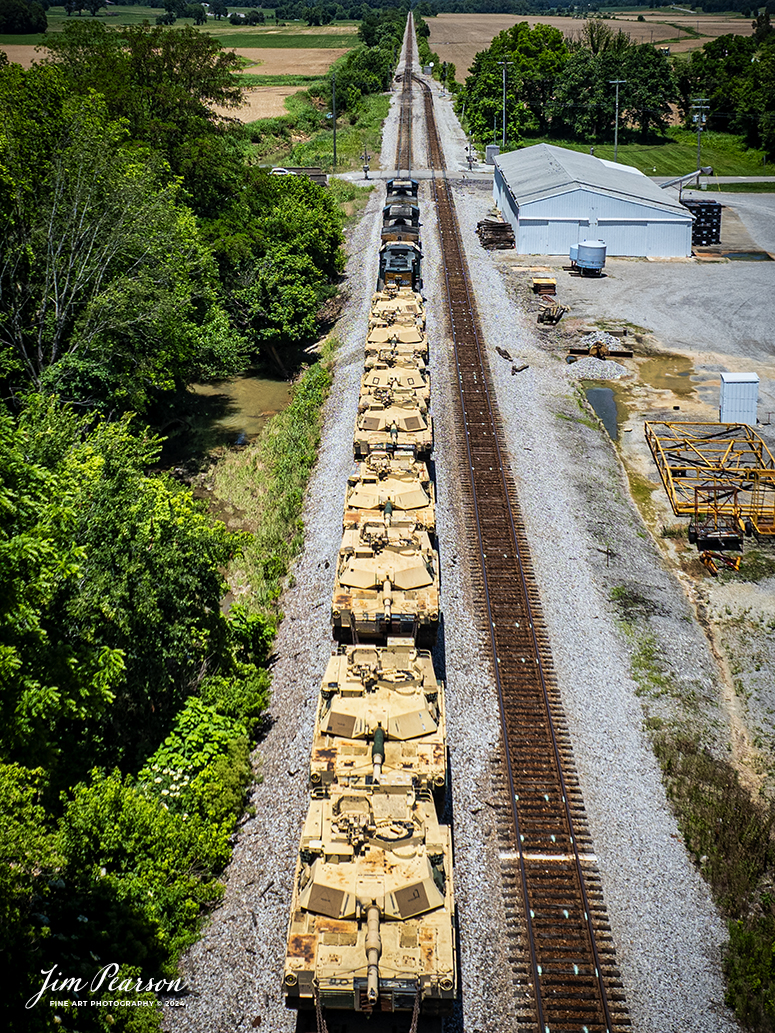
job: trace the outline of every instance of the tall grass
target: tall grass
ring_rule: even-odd
[[[256,443],[245,450],[230,452],[215,468],[214,493],[222,501],[241,510],[244,526],[253,532],[252,540],[230,572],[229,579],[237,596],[251,611],[278,618],[277,602],[284,586],[290,565],[303,543],[302,511],[305,491],[316,460],[321,431],[323,406],[332,381],[331,360],[338,342],[329,339],[319,360],[304,371],[296,381],[289,406],[271,420]]]

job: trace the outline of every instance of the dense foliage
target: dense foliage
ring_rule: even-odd
[[[555,28],[540,23],[531,28],[525,21],[497,35],[488,49],[477,54],[457,103],[479,145],[502,136],[503,62],[506,62],[506,145],[517,146],[527,137],[548,135],[588,143],[610,140],[614,134],[616,95],[611,81],[622,80],[619,95],[619,125],[622,138],[645,141],[666,133],[675,105],[683,114],[686,127],[694,128],[692,100],[699,96],[709,98],[707,128],[741,133],[748,146],[761,146],[771,154],[775,149],[775,36],[767,11],[756,15],[751,36],[727,35],[710,41],[690,55],[672,58],[651,44],[635,44],[626,33],[599,19],[584,19],[577,38],[564,36]]]
[[[317,333],[315,315],[343,266],[341,218],[334,198],[307,179],[271,176],[252,164],[250,138],[238,124],[221,119],[212,110],[240,100],[235,60],[207,35],[144,25],[114,31],[97,22],[71,20],[53,42],[49,59],[26,70],[0,61],[0,220],[5,244],[0,259],[0,704],[0,959],[13,984],[3,999],[4,1030],[156,1030],[161,1022],[153,992],[174,983],[179,954],[194,939],[204,911],[220,898],[222,871],[252,773],[249,758],[267,704],[270,680],[266,662],[276,628],[279,587],[300,537],[300,501],[314,456],[328,373],[321,364],[302,377],[288,416],[261,457],[261,474],[272,491],[272,524],[238,534],[211,520],[186,487],[157,472],[161,443],[132,413],[158,411],[159,401],[190,381],[240,371],[259,353],[292,365],[296,347]],[[48,989],[32,1009],[47,972],[87,983],[105,965],[117,965],[127,985],[87,995],[147,999],[148,1009],[56,1010],[48,999],[75,996]],[[243,556],[267,569],[253,596],[223,612],[224,572]]]
[[[696,110],[691,107],[694,97],[706,97],[708,102],[706,128],[741,133],[750,145],[762,146],[769,155],[775,154],[775,29],[771,26],[769,14],[765,13],[752,22],[752,36],[726,35],[710,41],[677,66],[681,100],[681,106],[688,124]]]
[[[83,406],[115,412],[149,410],[161,397],[191,381],[239,373],[259,354],[285,365],[281,356],[315,333],[315,315],[341,269],[341,219],[336,205],[323,189],[305,180],[272,177],[250,163],[250,140],[241,126],[218,119],[212,105],[233,105],[240,100],[236,55],[224,53],[216,40],[187,26],[174,31],[145,24],[114,31],[95,21],[72,21],[48,43],[51,59],[26,71],[15,65],[0,67],[0,220],[5,244],[0,260],[0,382],[12,404],[29,388],[56,393]]]
[[[526,135],[551,134],[593,142],[613,136],[615,113],[615,95],[610,80],[624,80],[619,97],[620,124],[635,127],[642,138],[666,127],[672,104],[678,98],[675,78],[667,56],[650,45],[633,43],[627,35],[598,20],[585,20],[578,40],[567,39],[558,29],[540,23],[532,28],[524,21],[496,36],[489,49],[476,55],[471,72],[458,96],[459,111],[465,105],[467,121],[474,137],[481,142],[495,136],[499,141],[502,131],[503,87],[503,62],[506,62],[506,139],[511,146],[520,142]]]
[[[47,19],[44,7],[33,0],[0,0],[0,33],[12,35],[19,34],[31,34],[45,32],[47,28]]]

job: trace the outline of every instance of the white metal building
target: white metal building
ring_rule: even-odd
[[[692,216],[687,209],[635,168],[597,158],[591,155],[547,144],[539,144],[497,156],[495,160],[493,195],[497,206],[514,229],[517,253],[526,254],[568,255],[570,246],[586,239],[600,239],[607,244],[607,256],[687,257],[691,254]]]

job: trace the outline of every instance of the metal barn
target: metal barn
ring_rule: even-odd
[[[636,256],[662,258],[687,257],[691,255],[692,216],[686,208],[634,168],[597,158],[591,155],[547,144],[539,144],[497,156],[495,160],[493,195],[497,206],[514,230],[517,252],[523,254],[568,255],[570,246],[586,239],[600,239],[606,243],[608,256]]]

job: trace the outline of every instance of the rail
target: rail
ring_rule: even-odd
[[[499,816],[505,893],[511,911],[521,922],[513,962],[518,990],[517,1019],[519,1031],[619,1033],[630,1026],[567,729],[553,675],[550,650],[540,615],[540,600],[531,565],[528,544],[513,482],[500,444],[502,429],[492,393],[477,310],[450,185],[444,174],[444,162],[429,85],[414,76],[423,91],[433,191],[443,255],[445,291],[457,371],[464,462],[468,471],[470,513],[478,543],[479,563],[478,578],[501,713],[503,762],[500,771],[506,801]]]

